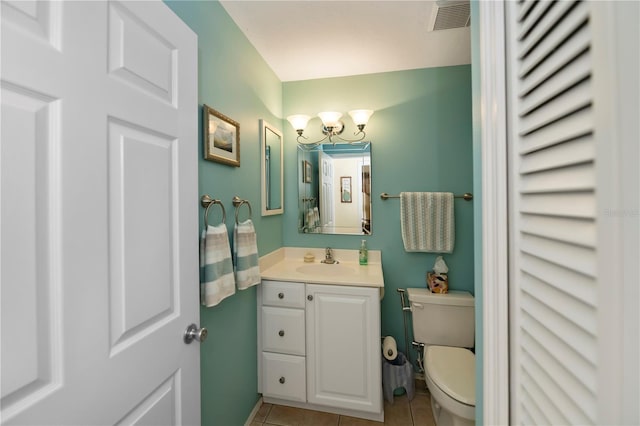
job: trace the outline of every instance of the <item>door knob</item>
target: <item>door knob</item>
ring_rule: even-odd
[[[284,330],[280,330],[278,333],[279,336],[282,337],[285,335],[285,331]]]
[[[279,382],[279,383],[284,384],[286,380],[285,381],[285,377],[280,377]]]
[[[284,293],[280,292],[278,295],[279,300],[280,299],[283,299],[284,297]]]
[[[189,344],[194,340],[199,342],[203,342],[207,339],[208,332],[206,328],[198,328],[196,324],[191,324],[186,328],[184,335],[184,343]]]
[[[312,296],[311,294],[307,296],[307,298],[309,301],[313,301],[313,294]]]

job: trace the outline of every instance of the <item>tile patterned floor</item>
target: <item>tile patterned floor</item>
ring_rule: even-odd
[[[416,392],[413,400],[409,401],[406,394],[394,397],[394,404],[384,401],[385,419],[384,423],[328,413],[270,404],[263,404],[251,423],[250,426],[379,426],[383,425],[396,426],[435,426],[430,403],[430,396],[423,381],[416,381]]]

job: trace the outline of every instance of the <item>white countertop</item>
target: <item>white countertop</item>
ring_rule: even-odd
[[[325,248],[312,248],[282,247],[260,258],[260,265],[261,275],[263,279],[309,283],[385,288],[381,260],[381,252],[377,250],[368,250],[368,265],[359,265],[358,250],[332,249],[334,259],[338,261],[339,266],[348,268],[348,272],[343,274],[304,273],[297,270],[306,265],[322,265],[322,268],[330,268],[335,265],[326,265],[319,262],[325,258]],[[304,262],[304,256],[311,253],[315,258],[314,263]]]

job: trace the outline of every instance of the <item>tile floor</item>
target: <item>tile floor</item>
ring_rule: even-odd
[[[251,422],[251,426],[361,426],[381,426],[383,423],[340,415],[264,403]],[[406,395],[394,396],[394,404],[384,401],[385,420],[383,425],[402,426],[435,426],[430,403],[430,396],[423,381],[416,381],[416,390],[414,399],[410,402]]]

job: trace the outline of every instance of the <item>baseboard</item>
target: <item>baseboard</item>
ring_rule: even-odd
[[[263,403],[263,399],[261,396],[252,410],[248,418],[244,424],[244,426],[250,426],[251,423],[254,418],[260,409]]]
[[[263,402],[272,404],[305,409],[319,411],[363,419],[384,423],[384,402],[382,399],[382,395],[380,395],[382,408],[380,413],[375,413],[349,409],[314,404],[305,402],[293,401],[270,397],[265,397]]]

